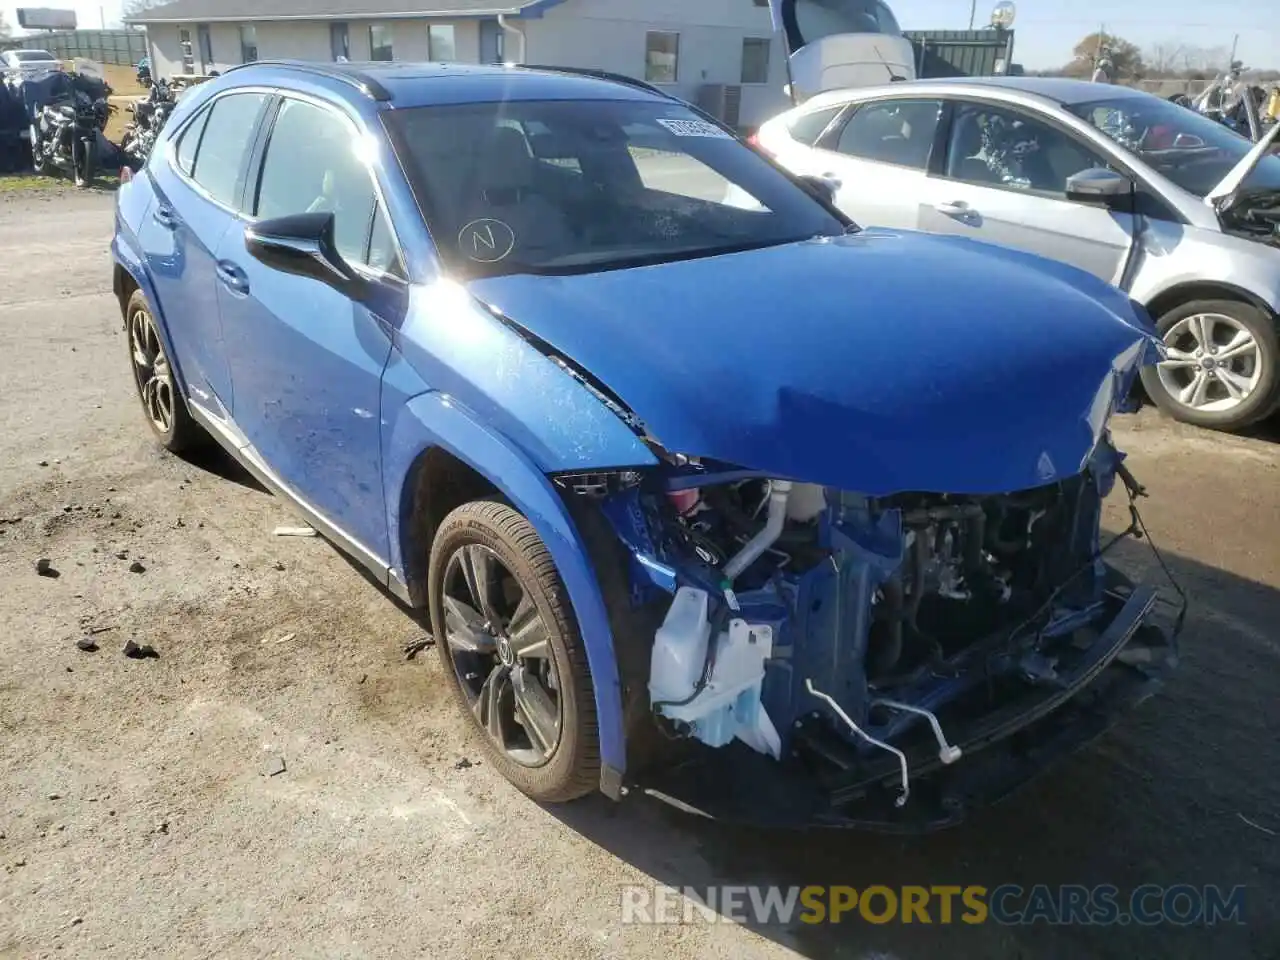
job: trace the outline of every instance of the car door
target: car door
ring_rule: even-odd
[[[889,98],[854,105],[821,136],[810,156],[812,168],[796,171],[833,179],[837,184],[835,205],[860,225],[915,229],[917,217],[915,197],[923,186],[939,125],[942,103],[933,99]]]
[[[407,309],[408,289],[397,245],[370,167],[357,154],[363,138],[356,124],[334,106],[290,96],[281,99],[254,162],[255,186],[246,200],[246,215],[225,236],[218,252],[218,297],[235,387],[233,414],[236,425],[283,484],[381,562],[389,553],[381,474],[380,383],[391,348],[391,336]],[[251,257],[245,245],[245,226],[313,211],[334,213],[337,251],[368,281],[368,294],[357,301],[321,280],[280,272]]]
[[[222,418],[231,407],[232,387],[215,289],[215,252],[236,217],[251,145],[268,98],[261,92],[243,92],[220,96],[191,119],[164,153],[146,167],[155,197],[137,235],[148,264],[161,313],[172,340],[189,399]]]
[[[1121,283],[1135,232],[1132,214],[1067,200],[1066,181],[1072,175],[1086,169],[1109,166],[1103,156],[1066,129],[1041,116],[1001,104],[959,100],[952,104],[944,154],[940,155],[919,194],[918,227],[926,231],[972,237],[1071,263],[1111,283]]]

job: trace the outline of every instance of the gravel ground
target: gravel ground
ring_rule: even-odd
[[[1116,428],[1152,498],[1143,505],[1149,528],[1194,599],[1182,668],[1172,684],[1094,748],[1069,760],[1006,803],[945,834],[911,840],[848,833],[766,834],[699,822],[634,801],[542,809],[519,796],[487,767],[449,699],[434,653],[406,662],[400,650],[420,628],[321,540],[272,537],[272,528],[297,519],[219,455],[193,465],[158,452],[133,397],[118,313],[109,291],[110,196],[56,192],[0,196],[0,623],[0,958],[19,957],[691,957],[1179,957],[1280,958],[1280,806],[1280,715],[1276,695],[1280,569],[1279,428],[1242,440],[1182,429],[1146,412]],[[1245,924],[1226,928],[934,927],[848,923],[838,927],[624,926],[619,921],[620,884],[804,884],[1139,883],[1247,885]],[[128,640],[153,646],[159,657],[131,660],[120,652]],[[1140,545],[1122,556],[1138,570],[1150,564]],[[37,559],[48,558],[59,577],[37,576]],[[75,642],[90,633],[101,649],[82,653]]]

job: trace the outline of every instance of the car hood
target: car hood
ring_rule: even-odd
[[[1255,145],[1204,198],[1204,202],[1211,206],[1217,206],[1218,202],[1230,196],[1251,175],[1263,158],[1269,155],[1272,146],[1280,135],[1280,124],[1275,124]]]
[[[1035,487],[1081,471],[1136,368],[1157,350],[1148,319],[1122,293],[1073,268],[964,239],[866,230],[860,234],[659,265],[569,276],[516,275],[472,281],[472,294],[537,339],[544,350],[566,357],[616,395],[668,451],[722,461],[772,475],[880,495],[896,492],[996,493]]]

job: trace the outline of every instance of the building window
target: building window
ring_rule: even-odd
[[[652,83],[674,83],[678,80],[679,34],[670,32],[648,32],[646,36],[645,81]]]
[[[429,24],[428,29],[428,57],[429,61],[450,62],[456,60],[455,27],[451,24]]]
[[[771,39],[755,38],[743,38],[741,80],[742,84],[763,84],[768,82],[769,76],[769,60],[772,43]]]
[[[370,60],[375,61],[390,61],[394,60],[392,29],[390,25],[384,24],[372,24],[369,28],[370,50]]]
[[[197,28],[197,36],[201,61],[201,72],[207,74],[214,66],[210,27],[206,24],[200,24]]]
[[[182,60],[182,65],[183,73],[187,75],[193,75],[195,71],[194,66],[194,53],[190,30],[183,28],[178,31],[179,42]]]
[[[349,29],[347,23],[330,23],[331,45],[331,53],[334,61],[349,61],[350,55]]]
[[[256,26],[252,25],[241,25],[240,32],[242,63],[249,63],[255,62],[259,59]]]

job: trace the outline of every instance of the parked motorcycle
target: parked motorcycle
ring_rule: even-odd
[[[132,105],[133,119],[126,128],[120,147],[134,170],[140,169],[145,163],[158,137],[176,104],[176,97],[166,80],[161,79],[152,86],[147,98],[136,102]]]
[[[104,98],[95,99],[80,90],[75,90],[69,100],[41,106],[31,124],[30,131],[34,173],[44,175],[56,168],[71,175],[77,187],[83,188],[91,185],[96,177],[100,163],[99,138],[112,108]]]

